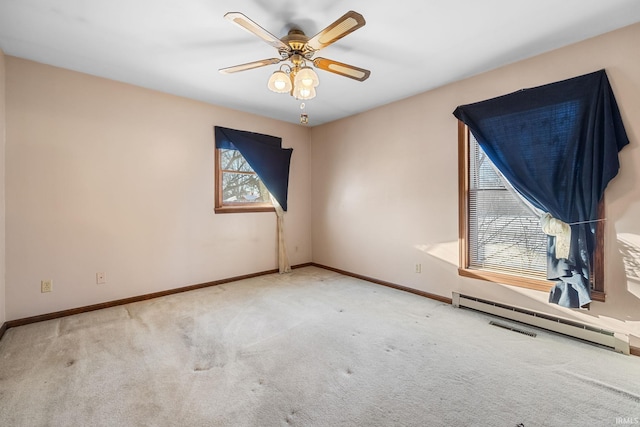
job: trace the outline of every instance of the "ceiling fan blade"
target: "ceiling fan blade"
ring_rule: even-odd
[[[230,67],[219,69],[219,73],[228,74],[247,70],[261,67],[269,65],[276,64],[283,60],[279,58],[269,58],[271,59],[266,59],[252,62],[238,65]]]
[[[362,15],[353,11],[350,11],[308,40],[307,47],[315,51],[323,48],[335,42],[341,38],[360,28],[365,25],[366,21]]]
[[[290,47],[275,36],[250,19],[240,12],[228,12],[223,16],[228,20],[239,26],[249,32],[257,36],[270,45],[281,51],[281,50],[290,51]]]
[[[343,76],[351,78],[355,80],[362,81],[366,80],[370,75],[370,71],[365,69],[324,58],[317,58],[313,60],[314,66],[320,69],[334,73]]]

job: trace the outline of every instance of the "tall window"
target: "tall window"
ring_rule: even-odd
[[[554,283],[546,280],[547,258],[547,236],[543,233],[537,216],[521,197],[517,195],[492,164],[466,126],[460,121],[459,126],[460,234],[460,275],[506,284],[546,291],[550,290]],[[602,267],[603,229],[597,231],[598,244],[594,261],[595,279],[592,284],[592,300],[604,300],[602,285]]]
[[[219,213],[246,212],[265,212],[274,211],[269,192],[263,182],[238,150],[224,149],[216,149],[216,202],[215,211]]]
[[[542,231],[538,217],[513,190],[493,165],[473,136],[469,134],[469,204],[468,213],[469,235],[469,267],[545,279],[546,275],[547,237]]]

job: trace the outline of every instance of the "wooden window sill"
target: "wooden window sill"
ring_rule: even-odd
[[[266,212],[275,212],[275,208],[272,206],[223,206],[219,207],[215,207],[214,211],[216,214],[237,213],[243,213]]]

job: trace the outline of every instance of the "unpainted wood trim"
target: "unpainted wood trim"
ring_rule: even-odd
[[[144,301],[156,298],[199,289],[208,287],[221,285],[240,280],[271,274],[277,273],[279,269],[274,269],[265,271],[213,281],[147,294],[92,305],[81,307],[40,315],[9,321],[3,325],[5,331],[10,328],[69,316],[112,307]],[[311,266],[311,262],[292,266],[293,269]]]
[[[7,322],[4,322],[0,327],[0,340],[1,340],[4,334],[8,328]]]
[[[222,195],[221,188],[222,176],[222,172],[220,166],[220,150],[216,147],[214,147],[214,191],[215,211],[222,207]]]
[[[469,172],[468,174],[469,162],[469,133],[466,126],[462,121],[458,121],[458,187],[459,200],[458,204],[459,208],[459,266],[466,269],[468,266],[468,245],[467,241],[468,231],[468,224],[467,220],[468,214]]]
[[[604,274],[605,256],[604,252],[605,244],[605,221],[601,220],[596,223],[596,249],[594,256],[593,264],[593,290],[592,294],[598,294],[602,296],[604,302]],[[598,219],[605,219],[605,199],[604,195],[598,206]],[[591,299],[595,299],[593,295]]]
[[[540,291],[549,292],[553,286],[553,283],[545,280],[507,274],[483,270],[458,268],[459,275],[462,276],[476,279],[488,281],[500,284],[516,286]]]
[[[630,355],[639,356],[640,358],[640,347],[636,347],[632,346],[630,348]]]
[[[268,212],[275,212],[275,208],[272,206],[230,206],[226,205],[224,206],[217,207],[213,210],[218,214],[235,213],[245,213]]]
[[[458,268],[458,272],[460,276],[483,280],[504,285],[516,286],[529,289],[546,292],[550,292],[551,288],[554,286],[554,282],[531,278],[481,270],[467,269]],[[597,291],[591,291],[591,299],[594,301],[605,302],[605,293]]]
[[[603,292],[592,290],[591,295],[591,299],[594,301],[602,302],[606,302],[606,294]]]
[[[407,287],[393,283],[358,274],[350,272],[316,263],[312,263],[313,266],[342,274],[343,275],[363,280],[376,284],[411,293],[448,304],[452,304],[452,299],[435,294],[430,293]]]

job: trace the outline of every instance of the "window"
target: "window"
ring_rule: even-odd
[[[554,283],[546,280],[547,256],[547,237],[541,230],[538,217],[503,179],[463,123],[459,121],[460,245],[460,275],[469,277],[545,291],[549,291]],[[603,223],[599,221],[596,232],[597,247],[591,276],[593,300],[605,300],[602,287],[603,249]],[[600,219],[604,208],[601,202],[600,211]]]
[[[215,186],[215,213],[260,212],[270,212],[274,211],[269,192],[264,184],[239,151],[230,149],[215,149],[215,158],[216,179]]]
[[[469,265],[475,268],[507,272],[511,271],[531,277],[545,279],[546,271],[547,239],[540,226],[538,216],[532,212],[512,189],[493,165],[473,136],[469,134],[469,206],[468,213],[469,235]]]

